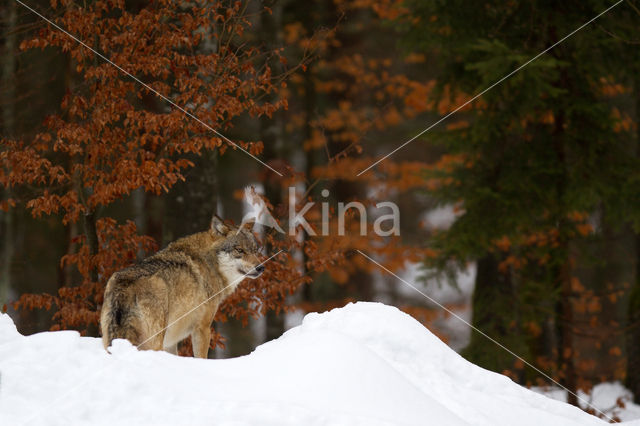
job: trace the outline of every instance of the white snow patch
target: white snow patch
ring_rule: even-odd
[[[470,263],[465,269],[458,272],[453,283],[449,283],[444,276],[429,278],[425,283],[424,276],[431,276],[433,271],[424,269],[421,263],[406,262],[405,267],[397,274],[407,283],[383,273],[374,273],[374,285],[379,296],[377,301],[384,302],[393,302],[394,299],[387,294],[392,288],[395,295],[403,300],[412,301],[416,304],[430,306],[438,315],[432,324],[440,335],[448,336],[448,345],[458,352],[469,344],[471,333],[471,329],[468,324],[472,319],[472,306],[471,301],[475,285],[476,263]],[[438,303],[451,309],[459,318],[449,314],[436,304]],[[426,294],[427,298],[419,292]],[[468,323],[462,322],[461,318]]]
[[[10,340],[15,339],[21,336],[17,330],[17,329],[9,315],[0,312],[0,343],[6,342]]]
[[[604,412],[611,417],[618,417],[622,422],[638,419],[634,424],[640,425],[640,405],[633,403],[633,393],[626,388],[619,382],[607,382],[595,385],[589,394],[579,390],[578,395],[581,399],[579,402],[584,409],[586,405],[583,401],[587,402],[592,406]],[[567,399],[567,395],[566,391],[557,387],[533,387],[532,390],[557,400],[565,402]],[[619,399],[625,406],[619,408],[618,403]]]
[[[20,425],[27,421],[34,425],[104,425],[125,424],[148,425],[203,424],[230,425],[518,425],[597,425],[605,423],[577,408],[525,389],[504,376],[490,372],[467,362],[411,317],[392,307],[377,303],[356,303],[321,314],[308,314],[301,325],[290,330],[278,339],[262,345],[248,356],[225,360],[205,360],[177,357],[164,352],[138,351],[126,341],[115,341],[110,354],[104,351],[99,339],[82,337],[73,331],[48,332],[27,336],[20,336],[7,315],[0,315],[0,425]]]
[[[443,205],[430,210],[425,213],[423,221],[428,229],[432,229],[445,230],[451,227],[458,217],[462,215],[463,211],[456,211],[453,205]]]

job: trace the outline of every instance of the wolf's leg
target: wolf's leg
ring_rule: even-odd
[[[162,351],[164,348],[164,341],[167,330],[167,311],[162,312],[158,309],[152,310],[155,306],[149,307],[147,303],[144,304],[140,303],[139,307],[145,314],[144,334],[138,349],[145,350],[149,350]]]
[[[194,357],[207,358],[210,345],[211,335],[211,325],[219,305],[219,301],[214,299],[202,307],[200,311],[200,317],[197,321],[195,328],[191,334],[192,346]]]
[[[146,350],[154,350],[159,351],[163,350],[163,344],[166,332],[168,317],[168,292],[166,282],[160,278],[154,277],[140,279],[137,283],[135,302],[138,311],[138,315],[142,332],[140,338],[139,349]]]
[[[138,349],[143,350],[154,350],[159,351],[163,350],[164,331],[162,331],[151,338],[145,338],[142,342],[138,347]]]
[[[192,342],[192,346],[194,357],[203,358],[207,358],[210,344],[211,332],[210,326],[208,323],[206,326],[200,325],[192,332],[191,336]]]
[[[178,355],[177,344],[178,343],[174,344],[164,348],[165,351],[174,355]]]
[[[144,333],[140,336],[141,338],[138,347],[141,350],[154,350],[159,351],[163,350],[163,344],[166,332],[166,314],[162,315],[158,312],[150,313],[148,308],[142,310],[147,313],[145,317],[146,321],[143,326]]]

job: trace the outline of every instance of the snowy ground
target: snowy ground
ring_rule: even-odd
[[[625,423],[626,426],[631,424],[640,426],[640,405],[633,403],[633,394],[619,382],[614,383],[601,383],[595,386],[589,394],[579,391],[578,394],[581,399],[580,403],[583,408],[586,404],[581,401],[587,401],[591,406],[594,406],[611,417],[615,417],[623,421],[637,420],[633,423]],[[548,388],[531,388],[536,392],[541,393],[547,396],[560,401],[566,401],[567,397],[566,391],[556,387]],[[622,402],[623,407],[618,406],[618,402]]]
[[[260,346],[249,356],[225,360],[202,360],[178,357],[162,352],[138,352],[126,341],[116,340],[111,356],[104,351],[98,339],[80,337],[75,331],[47,332],[25,337],[20,335],[7,315],[0,315],[0,425],[40,424],[51,425],[155,425],[172,424],[261,425],[525,425],[593,425],[605,423],[574,407],[522,388],[505,377],[485,370],[467,362],[433,335],[418,322],[395,308],[375,303],[357,303],[325,313],[307,315],[301,326],[291,329],[278,339]]]

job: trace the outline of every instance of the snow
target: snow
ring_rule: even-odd
[[[468,345],[471,337],[471,327],[443,310],[438,304],[445,305],[459,317],[470,323],[472,319],[472,308],[471,301],[475,284],[476,267],[475,263],[470,263],[465,269],[458,271],[454,280],[455,286],[448,282],[446,277],[435,275],[432,270],[425,270],[423,264],[419,262],[405,262],[404,267],[398,271],[398,275],[405,281],[412,284],[414,288],[380,270],[372,272],[372,277],[376,295],[374,300],[378,302],[414,306],[423,306],[431,308],[437,316],[430,324],[439,336],[448,336],[447,345],[458,352]],[[286,324],[299,325],[301,319],[298,315],[293,317]],[[417,288],[430,299],[427,299],[415,290]]]
[[[443,205],[427,211],[423,218],[424,223],[428,229],[432,229],[445,230],[451,227],[453,224],[462,213],[459,209],[457,212],[453,205]]]
[[[475,286],[476,264],[471,262],[466,269],[457,272],[455,279],[455,285],[448,284],[445,277],[431,277],[423,286],[420,275],[431,276],[433,270],[408,269],[408,274],[403,277],[406,281],[422,288],[423,292],[440,304],[448,306],[458,317],[464,319],[467,323],[462,322],[459,318],[450,315],[438,306],[439,318],[432,324],[444,335],[449,337],[448,344],[454,350],[459,351],[468,345],[471,337],[471,329],[468,324],[472,323],[472,297]]]
[[[606,382],[595,385],[589,394],[578,390],[578,396],[583,400],[578,402],[583,408],[587,405],[581,401],[586,401],[592,406],[604,412],[611,417],[616,417],[622,421],[638,420],[634,423],[628,423],[640,426],[640,405],[633,403],[633,393],[626,388],[619,382]],[[557,387],[535,387],[531,390],[545,395],[551,398],[561,401],[566,401],[567,397],[566,391]],[[617,403],[619,399],[625,406],[620,408]]]
[[[0,425],[69,425],[87,424],[98,425],[130,424],[143,425],[207,424],[226,425],[445,425],[596,425],[604,422],[576,408],[521,387],[504,376],[487,371],[466,361],[411,317],[392,307],[377,303],[356,303],[324,313],[306,315],[301,325],[288,331],[280,338],[262,345],[248,356],[223,360],[206,360],[178,357],[162,352],[138,351],[126,341],[116,340],[110,354],[103,350],[100,339],[84,337],[73,331],[48,332],[27,336],[20,336],[8,315],[0,314]]]

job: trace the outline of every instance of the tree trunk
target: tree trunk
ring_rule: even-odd
[[[577,389],[577,376],[574,361],[573,327],[574,323],[573,316],[571,283],[567,264],[560,273],[561,299],[558,304],[558,323],[560,328],[559,335],[559,358],[563,373],[563,378],[562,383],[570,392],[567,393],[567,403],[577,406],[578,403],[576,395]]]
[[[15,1],[9,1],[4,8],[5,32],[4,36],[5,44],[5,55],[2,67],[2,79],[0,86],[3,90],[2,109],[3,136],[13,137],[15,132],[15,99],[16,95],[15,84],[15,75],[16,59],[15,52],[17,44],[17,38],[15,29],[17,21],[17,7]],[[10,210],[6,212],[0,212],[3,230],[1,259],[0,264],[0,310],[8,300],[11,287],[11,268],[14,250],[13,231],[13,212]],[[5,189],[4,198],[10,198],[12,194],[10,189]]]
[[[305,122],[303,129],[303,136],[305,141],[311,140],[312,135],[312,128],[311,123],[314,118],[315,111],[317,107],[317,93],[315,89],[314,79],[314,74],[311,67],[307,72],[303,73],[304,85],[304,100]],[[317,163],[317,150],[310,148],[305,152],[305,176],[312,176],[312,172]],[[313,303],[313,292],[312,283],[304,284],[300,290],[300,296],[301,302],[308,304]],[[306,268],[306,263],[310,260],[307,254],[303,250],[302,254],[303,258],[302,267],[306,269],[303,273],[307,273]],[[305,25],[309,28],[312,13],[305,14]],[[307,239],[309,237],[305,234],[303,238]],[[315,2],[310,5],[316,6]]]
[[[2,222],[3,235],[2,239],[3,249],[1,253],[2,257],[0,265],[0,311],[2,311],[4,305],[9,302],[9,296],[12,284],[11,283],[11,269],[14,250],[13,246],[14,242],[13,233],[13,212],[10,210],[6,212],[2,212]],[[8,191],[4,194],[11,195]]]
[[[575,309],[573,313],[574,330],[573,343],[574,351],[581,361],[577,363],[578,387],[583,383],[587,385],[607,381],[622,381],[626,375],[625,329],[627,321],[627,312],[629,301],[630,284],[634,283],[636,275],[635,271],[637,258],[635,237],[629,225],[612,224],[605,209],[601,207],[599,216],[603,218],[597,227],[598,233],[586,240],[573,243],[572,251],[576,253],[572,267],[572,274],[591,295],[586,300],[584,295],[574,294],[576,306],[583,305],[588,301],[597,302],[600,306],[598,312],[592,312],[588,309]]]
[[[627,357],[627,367],[626,386],[634,393],[636,402],[640,401],[640,277],[637,270],[640,266],[640,235],[636,235],[636,278],[631,291],[628,309],[626,341]]]
[[[96,212],[91,212],[84,215],[84,230],[87,241],[90,256],[93,256],[97,254],[99,249],[99,243],[97,234],[96,223]],[[98,271],[96,267],[91,267],[90,272],[90,278],[94,283],[98,281]]]
[[[560,299],[556,306],[556,319],[558,330],[558,358],[563,374],[563,385],[571,392],[567,392],[567,403],[577,406],[577,376],[574,363],[575,351],[573,341],[573,329],[574,323],[572,302],[571,271],[569,245],[570,241],[566,238],[567,218],[568,211],[566,199],[568,180],[568,149],[566,139],[565,123],[567,118],[565,109],[561,106],[555,113],[553,136],[553,141],[558,167],[562,169],[562,174],[557,179],[555,187],[556,205],[551,207],[552,214],[556,217],[556,228],[561,236],[559,252],[563,263],[557,270],[555,281],[560,294]],[[567,70],[562,68],[559,79],[554,86],[567,90],[571,85]],[[558,40],[555,27],[551,26],[550,40]]]
[[[274,114],[273,119],[263,116],[260,121],[260,128],[261,138],[264,144],[264,154],[265,161],[286,158],[288,153],[283,150],[284,119],[283,111],[278,111]],[[272,11],[272,15],[262,14],[261,29],[264,35],[264,40],[273,40],[277,43],[281,42],[280,29],[282,24],[283,2],[264,2]],[[266,342],[281,337],[285,330],[285,316],[283,312],[268,311],[265,316],[266,326]],[[274,207],[283,203],[282,189],[280,184],[269,172],[264,182],[265,196]],[[272,67],[280,70],[281,64],[273,62]],[[271,247],[267,247],[267,251],[271,253]]]
[[[66,255],[70,255],[74,253],[76,244],[71,241],[78,235],[78,223],[72,222],[65,226],[65,232],[66,236],[65,243],[66,248],[64,252]],[[74,274],[75,269],[68,265],[63,266],[65,267],[60,266],[58,273],[58,288],[73,286]]]
[[[17,34],[16,30],[17,18],[16,1],[11,1],[6,4],[4,10],[6,16],[4,17],[5,25],[4,24],[5,32],[3,37],[5,41],[5,56],[2,67],[2,80],[1,85],[3,93],[2,103],[3,107],[2,113],[3,131],[5,136],[13,137],[15,129],[15,109],[16,85],[15,76],[16,60]]]
[[[636,250],[635,278],[631,283],[632,286],[628,308],[627,320],[626,347],[627,351],[626,386],[634,393],[636,402],[640,400],[640,270],[640,234],[635,234]],[[636,71],[633,85],[635,101],[635,123],[640,123],[640,77]],[[638,126],[636,131],[635,150],[635,155],[640,158],[640,126]]]
[[[138,233],[142,235],[146,235],[147,231],[148,220],[147,209],[147,195],[143,187],[137,189],[132,192],[131,196],[133,211],[134,220]]]
[[[526,357],[526,345],[518,328],[517,313],[518,309],[517,296],[511,277],[499,271],[499,261],[490,253],[477,261],[477,270],[475,282],[475,287],[472,299],[472,325],[518,354]],[[472,331],[470,343],[461,354],[470,361],[488,369],[498,372],[509,370],[513,372],[514,357],[474,330]]]

